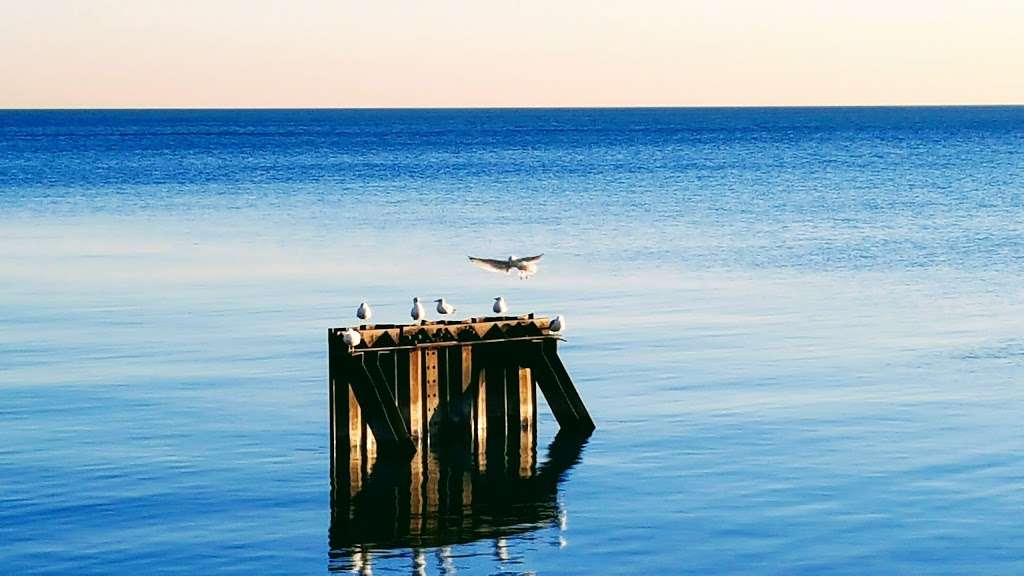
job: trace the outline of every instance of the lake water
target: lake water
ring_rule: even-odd
[[[324,111],[0,111],[0,574],[323,573],[329,571],[538,574],[1010,574],[1024,571],[1024,107],[952,108]],[[382,322],[405,320],[412,296],[445,297],[467,315],[483,313],[499,293],[515,312],[564,313],[569,327],[560,352],[599,428],[588,442],[570,451],[545,497],[518,529],[447,546],[331,548],[326,327],[353,324],[356,304],[369,299]],[[465,255],[498,257],[545,253],[537,276],[524,282],[471,267]],[[542,409],[538,457],[542,463],[558,426]]]

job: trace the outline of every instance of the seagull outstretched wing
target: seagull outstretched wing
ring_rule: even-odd
[[[507,273],[510,269],[509,263],[507,260],[503,260],[480,258],[470,256],[469,259],[472,263],[483,269],[501,273]]]
[[[525,265],[533,264],[537,262],[543,257],[543,253],[538,255],[512,259],[512,267],[520,268]]]

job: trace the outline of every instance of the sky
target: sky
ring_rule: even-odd
[[[549,0],[464,1],[214,0],[0,0],[0,108],[187,107],[448,107],[1024,104],[1024,3],[1017,0],[928,1],[726,0],[696,2],[643,0],[619,1]]]

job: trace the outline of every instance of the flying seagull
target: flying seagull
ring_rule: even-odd
[[[444,298],[441,298],[434,301],[437,303],[436,309],[439,314],[446,316],[452,314],[457,310],[452,306],[446,302]]]
[[[518,270],[519,279],[528,279],[537,272],[538,262],[544,254],[540,254],[535,256],[516,258],[509,256],[507,260],[479,258],[470,256],[469,260],[474,264],[489,271],[510,273],[514,269]]]

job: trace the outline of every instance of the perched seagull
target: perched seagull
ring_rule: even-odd
[[[438,303],[437,304],[436,309],[439,314],[446,316],[452,314],[457,310],[452,306],[446,302],[444,298],[441,298],[434,301]]]
[[[357,317],[361,320],[365,321],[369,321],[372,317],[373,313],[372,309],[368,303],[364,301],[359,306],[357,310]]]
[[[566,324],[565,320],[563,316],[559,314],[554,317],[551,321],[549,325],[549,329],[553,332],[562,332],[565,328]]]
[[[505,314],[508,310],[507,301],[501,296],[494,298],[494,302],[492,308],[493,312],[497,314]]]
[[[519,279],[528,279],[537,272],[538,262],[544,254],[540,254],[535,256],[516,258],[509,256],[507,260],[490,259],[473,257],[467,257],[474,264],[489,271],[510,273],[514,269],[518,270]]]
[[[410,312],[411,317],[415,321],[419,321],[425,319],[425,313],[423,305],[420,302],[418,297],[413,297],[413,306]]]
[[[357,330],[349,329],[343,332],[343,339],[346,344],[350,346],[357,346],[361,341],[361,335]]]

